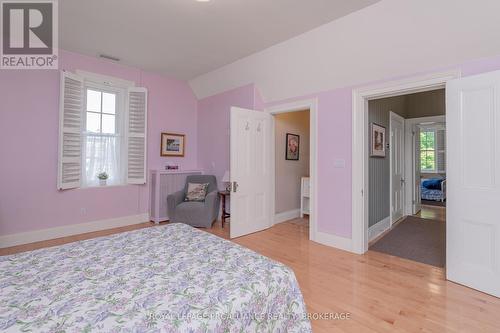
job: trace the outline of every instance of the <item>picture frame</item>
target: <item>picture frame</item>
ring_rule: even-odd
[[[161,133],[161,150],[160,155],[163,157],[185,157],[185,134],[167,133]]]
[[[285,152],[285,159],[288,160],[294,160],[298,161],[299,160],[300,140],[300,135],[290,133],[286,133]]]
[[[382,157],[382,158],[386,156],[386,127],[380,125],[375,123],[371,123],[370,134],[371,141],[370,154],[371,157]]]

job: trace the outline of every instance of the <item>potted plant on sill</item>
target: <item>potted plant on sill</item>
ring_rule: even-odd
[[[107,182],[107,180],[109,177],[109,176],[106,172],[102,172],[98,174],[97,177],[99,180],[100,187],[101,186],[106,186]]]

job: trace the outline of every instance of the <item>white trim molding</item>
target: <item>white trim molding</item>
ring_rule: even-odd
[[[85,233],[110,229],[120,227],[141,223],[149,221],[148,213],[133,215],[122,217],[95,221],[78,224],[62,226],[58,227],[38,230],[14,234],[0,236],[0,248],[2,248],[31,243],[53,239]]]
[[[352,252],[362,254],[368,250],[368,143],[367,137],[368,133],[368,101],[374,99],[383,98],[433,90],[444,88],[449,80],[458,78],[462,75],[459,70],[435,73],[382,83],[353,90],[352,95],[352,206]]]
[[[116,87],[123,88],[135,87],[135,82],[119,78],[86,71],[77,69],[75,72],[78,75],[82,77],[87,81],[105,85],[106,86],[112,86]]]
[[[306,110],[308,109],[310,113],[310,185],[312,189],[310,192],[310,203],[309,226],[309,239],[316,242],[317,226],[317,178],[318,172],[317,154],[318,132],[317,116],[318,102],[316,98],[312,99],[301,100],[289,103],[281,104],[264,109],[268,112],[273,115],[281,113],[293,112]],[[272,184],[272,193],[276,193],[275,184],[276,180],[275,165],[275,143],[272,146],[272,176],[271,180]],[[275,139],[275,128],[274,117],[272,117],[272,138]],[[273,196],[271,200],[272,211],[275,212],[275,196]]]
[[[352,242],[351,238],[347,238],[328,233],[317,231],[316,233],[316,237],[315,241],[318,243],[328,246],[336,248],[342,250],[353,252],[352,246]]]
[[[391,220],[390,215],[382,220],[373,225],[369,227],[368,232],[368,237],[369,241],[371,241],[379,236],[383,233],[391,228]]]
[[[288,221],[300,217],[300,209],[293,209],[295,210],[291,210],[279,213],[276,213],[274,219],[274,224],[276,224]]]

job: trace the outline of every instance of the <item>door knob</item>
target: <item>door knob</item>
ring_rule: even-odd
[[[237,192],[237,189],[239,185],[238,184],[236,181],[233,181],[233,185],[232,189],[233,187],[233,192]]]

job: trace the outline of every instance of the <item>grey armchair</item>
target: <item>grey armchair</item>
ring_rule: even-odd
[[[184,189],[167,196],[167,203],[168,215],[171,222],[182,223],[188,224],[195,227],[202,227],[209,228],[218,217],[219,201],[217,182],[216,177],[212,175],[191,175],[186,177],[186,183]],[[204,202],[188,202],[184,201],[187,189],[188,183],[207,183],[209,184],[206,197]]]

